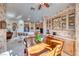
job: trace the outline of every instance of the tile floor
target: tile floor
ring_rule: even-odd
[[[12,56],[24,56],[24,49],[25,47],[23,41],[19,42],[16,40],[14,40],[10,41],[12,40],[8,41],[7,46],[7,50],[10,51],[11,51],[10,54]]]

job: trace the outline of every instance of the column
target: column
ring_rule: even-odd
[[[33,29],[35,33],[35,23],[33,23]]]
[[[67,13],[66,18],[66,29],[69,29],[69,21],[68,21],[69,19],[69,15]]]
[[[51,25],[50,30],[50,34],[52,34],[52,18],[50,20],[51,22],[50,27]]]
[[[31,22],[29,22],[29,31],[31,31]]]
[[[46,20],[47,19],[43,18],[43,34],[46,35],[46,29],[47,31],[46,26]]]

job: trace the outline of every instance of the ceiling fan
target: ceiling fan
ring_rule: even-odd
[[[40,3],[38,6],[38,10],[42,9],[43,8],[49,8],[49,4],[47,3]],[[31,10],[35,10],[35,8],[33,7],[31,7]]]
[[[47,3],[43,3],[39,4],[38,8],[39,10],[44,7],[49,8],[49,4]]]

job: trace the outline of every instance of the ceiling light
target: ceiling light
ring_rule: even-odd
[[[22,15],[20,15],[15,18],[18,19],[22,18]]]
[[[19,24],[24,24],[24,21],[23,20],[19,20]]]
[[[30,18],[26,19],[29,20],[30,20]]]
[[[15,16],[16,15],[12,13],[8,13],[5,15],[9,18],[14,18]]]

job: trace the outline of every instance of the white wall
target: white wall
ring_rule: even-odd
[[[0,29],[0,53],[2,53],[6,51],[7,51],[7,45],[6,42],[7,44],[6,39],[6,29]]]
[[[10,20],[6,19],[7,24],[7,28],[8,28],[12,31],[13,31],[12,28],[12,24],[15,23],[17,24],[17,21],[13,20]],[[8,24],[9,24],[9,25],[8,26]]]

